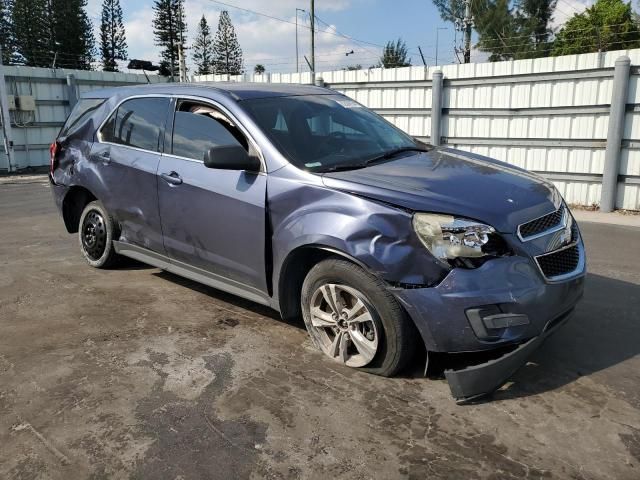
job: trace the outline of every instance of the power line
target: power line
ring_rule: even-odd
[[[218,0],[208,0],[211,2],[260,16],[268,18],[295,26],[295,22],[287,20],[283,18],[250,9],[243,7],[241,7]],[[381,48],[385,48],[385,46],[383,45],[360,39],[336,32],[315,30],[316,32],[329,34],[338,37],[345,38],[354,42],[365,44]],[[311,30],[310,26],[298,24],[297,26]],[[317,14],[314,18],[318,19]]]
[[[602,41],[592,35],[586,35],[579,37],[572,37],[572,40],[583,40],[585,39],[593,41],[592,46],[602,48],[603,46],[606,52],[609,46],[610,47],[614,45],[622,45],[636,42],[636,39],[612,41]],[[518,53],[515,47],[531,45],[528,43],[522,43],[520,44],[500,46],[485,50],[488,52],[497,53],[501,53],[505,55]],[[553,46],[554,40],[547,41],[538,43],[538,45],[548,44]],[[631,34],[636,32],[627,32]]]
[[[374,52],[361,45],[365,42],[360,42],[360,41],[344,34],[340,32],[334,27],[323,20],[321,19],[316,15],[316,19],[320,22],[325,25],[329,28],[334,28],[335,32],[339,35],[345,38],[350,40],[355,43],[360,45],[363,48],[368,51],[377,55],[378,55],[378,52]],[[330,33],[328,32],[323,32],[326,33]]]
[[[537,34],[535,33],[502,37],[504,36],[496,35],[495,38],[497,40],[510,40],[522,38],[543,37],[547,36],[550,34],[549,32]],[[578,28],[572,28],[569,30],[570,32],[591,31],[597,27],[591,26],[588,27]],[[614,24],[605,26],[608,28],[627,25],[627,23],[622,23],[618,24]],[[628,33],[635,33],[635,31],[631,32],[625,32]]]
[[[559,11],[561,13],[565,16],[567,20],[571,19],[575,14],[570,14],[563,10],[564,9],[559,8],[558,4],[556,2],[556,5],[555,10]],[[564,24],[560,26],[561,29]],[[566,24],[566,19],[565,22]]]
[[[577,13],[579,14],[583,12],[577,9],[571,4],[566,0],[558,0],[558,4],[560,2],[562,2],[573,10]],[[556,2],[556,6],[557,8],[557,4]],[[586,5],[585,8],[586,10]]]

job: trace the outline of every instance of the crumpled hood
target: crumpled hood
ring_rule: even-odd
[[[326,186],[413,210],[449,214],[482,221],[505,233],[514,233],[518,225],[557,209],[561,201],[560,195],[550,182],[530,172],[490,158],[448,148],[437,148],[428,152],[420,152],[362,169],[324,174],[323,181]]]

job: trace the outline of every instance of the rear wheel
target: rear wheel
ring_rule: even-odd
[[[303,282],[301,304],[306,327],[315,346],[330,358],[353,368],[359,368],[378,375],[391,376],[399,372],[412,357],[415,348],[413,332],[415,328],[395,299],[388,291],[383,282],[356,265],[341,259],[330,259],[321,262],[312,268]]]
[[[103,206],[100,201],[93,201],[85,207],[80,218],[78,234],[82,254],[90,265],[96,268],[107,268],[113,266],[119,258],[114,249],[113,244],[113,239],[117,238],[116,231],[116,224]]]

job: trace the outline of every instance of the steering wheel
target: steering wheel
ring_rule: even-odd
[[[337,140],[344,140],[346,139],[346,135],[344,132],[338,131],[334,131],[330,133],[328,137],[329,137],[330,141]]]
[[[329,134],[326,141],[325,146],[332,147],[336,145],[340,146],[339,150],[332,153],[343,153],[347,144],[346,139],[346,135],[342,132],[338,131],[334,131]],[[329,150],[330,148],[326,149]]]

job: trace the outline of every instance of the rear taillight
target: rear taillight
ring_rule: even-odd
[[[52,176],[54,172],[58,165],[58,161],[57,156],[60,151],[61,147],[59,143],[60,142],[55,141],[50,145],[49,149],[50,155],[50,173]]]

